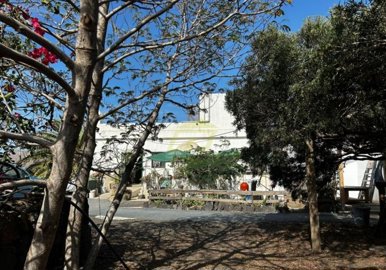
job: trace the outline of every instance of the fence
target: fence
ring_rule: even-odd
[[[149,190],[149,201],[152,202],[162,200],[172,202],[174,202],[178,204],[184,201],[214,202],[221,203],[225,203],[252,204],[256,203],[273,204],[278,203],[282,201],[286,201],[289,193],[285,191],[250,191],[216,190],[181,190],[161,189],[159,190]]]

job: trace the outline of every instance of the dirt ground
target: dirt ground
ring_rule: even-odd
[[[323,252],[314,255],[310,250],[308,226],[306,222],[297,222],[231,221],[221,220],[190,220],[166,222],[123,221],[117,222],[111,227],[110,241],[130,269],[267,269],[305,269],[360,269],[365,270],[386,269],[386,244],[385,237],[375,237],[375,227],[361,228],[351,223],[343,222],[321,223],[321,235],[323,243]],[[108,248],[104,244],[97,262],[97,269],[124,269]]]

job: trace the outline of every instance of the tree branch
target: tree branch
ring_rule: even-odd
[[[109,111],[105,113],[99,117],[99,120],[101,120],[109,116],[123,108],[128,105],[142,99],[147,96],[158,91],[162,88],[161,86],[157,86],[155,87],[149,91],[147,91],[142,94],[123,103]]]
[[[70,96],[76,96],[74,89],[59,75],[47,66],[34,59],[16,51],[0,43],[0,57],[1,57],[13,60],[34,69],[42,73],[50,79],[54,81],[60,85]]]
[[[94,167],[92,167],[91,170],[95,172],[102,173],[107,173],[105,174],[110,173],[114,173],[116,170],[116,168],[112,169],[106,169]]]
[[[13,28],[18,32],[30,39],[34,41],[42,46],[47,49],[54,54],[71,70],[73,70],[74,66],[74,64],[73,60],[69,57],[55,45],[51,43],[40,35],[36,33],[28,27],[20,22],[10,17],[4,13],[5,12],[0,11],[0,21],[4,22],[7,25]]]
[[[1,130],[0,131],[0,138],[5,139],[11,139],[21,141],[26,141],[31,143],[35,143],[44,147],[49,148],[53,145],[53,143],[40,137],[28,134],[23,133],[23,134],[14,133]]]
[[[135,27],[129,31],[124,35],[121,37],[113,44],[102,53],[98,56],[97,60],[100,60],[104,58],[111,53],[128,38],[141,29],[148,23],[152,20],[160,16],[167,11],[173,7],[179,0],[172,0],[167,6],[155,13],[151,15],[150,15],[144,19]]]
[[[65,0],[65,2],[66,2],[71,6],[78,12],[80,12],[80,9],[73,1],[69,0]]]
[[[10,118],[12,118],[12,119],[16,125],[20,132],[24,132],[24,131],[18,122],[15,118],[15,116],[13,114],[12,110],[9,105],[5,96],[4,95],[2,90],[0,90],[0,95],[3,100],[3,103],[9,114]]]
[[[106,16],[106,20],[108,20],[117,13],[127,7],[131,5],[135,2],[137,1],[135,0],[132,0],[125,2],[123,5],[119,6],[111,11],[111,12],[105,15]]]
[[[45,187],[46,185],[46,181],[44,180],[33,180],[21,179],[23,180],[18,180],[4,183],[0,184],[0,192],[1,192],[7,189],[17,188],[17,187],[34,185],[37,186],[41,186]]]
[[[104,67],[103,72],[104,72],[111,68],[122,60],[127,58],[135,54],[148,50],[163,48],[168,46],[172,46],[177,44],[195,39],[206,35],[222,26],[234,17],[237,16],[243,16],[245,17],[250,16],[254,16],[266,13],[278,8],[278,7],[282,6],[283,2],[279,2],[281,3],[271,8],[258,11],[250,14],[246,13],[240,13],[237,9],[221,20],[212,26],[203,31],[196,34],[190,35],[185,36],[179,39],[169,41],[161,43],[137,43],[136,46],[141,48],[138,48],[120,56],[110,63],[108,66]],[[130,36],[126,35],[120,39],[118,41],[121,44],[125,39]],[[106,56],[109,53],[103,53],[97,58],[99,59]],[[117,45],[114,49],[118,46]]]
[[[197,105],[187,105],[176,101],[172,99],[165,98],[165,102],[168,102],[172,104],[176,105],[176,106],[186,110],[190,110],[194,108],[195,107],[197,107]]]

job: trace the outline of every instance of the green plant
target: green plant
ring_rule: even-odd
[[[181,202],[181,206],[188,208],[193,207],[204,207],[205,203],[205,201],[197,200],[184,200],[184,198]]]

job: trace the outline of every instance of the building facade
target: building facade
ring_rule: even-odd
[[[158,188],[161,184],[157,178],[167,178],[172,181],[167,185],[172,188],[176,188],[184,186],[184,188],[195,188],[190,186],[182,179],[175,179],[174,175],[175,165],[171,162],[155,161],[149,158],[155,154],[162,153],[174,150],[189,151],[193,150],[198,147],[214,151],[215,153],[232,149],[240,149],[247,146],[248,142],[245,131],[237,131],[233,124],[234,118],[225,108],[225,93],[217,93],[202,96],[200,102],[200,112],[197,120],[177,123],[170,123],[164,128],[160,130],[156,140],[149,139],[146,143],[144,148],[146,150],[142,159],[142,177],[149,179],[153,178],[149,185],[154,188]],[[112,163],[117,161],[114,157],[102,158],[100,154],[106,146],[106,140],[114,137],[119,138],[122,130],[103,124],[99,126],[99,131],[97,137],[96,162]],[[234,180],[234,184],[229,187],[231,189],[239,189],[240,182],[246,182],[251,183],[253,176],[248,173]],[[264,190],[271,189],[271,183],[266,175],[258,178],[260,185],[257,186],[257,190]],[[130,151],[130,145],[117,144],[114,148],[117,153],[126,151]]]

